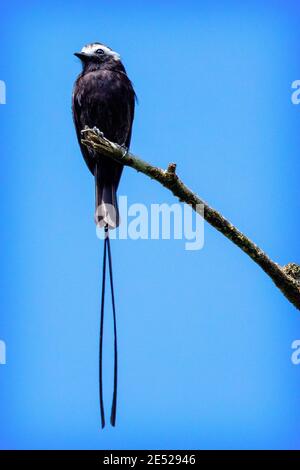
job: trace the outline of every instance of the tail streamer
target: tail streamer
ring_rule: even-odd
[[[111,410],[110,422],[112,426],[115,426],[116,422],[117,399],[118,365],[117,331],[115,301],[113,280],[112,259],[108,227],[107,225],[104,230],[105,237],[104,242],[103,267],[102,270],[102,287],[101,304],[100,327],[99,361],[99,385],[100,403],[101,425],[103,429],[105,426],[105,417],[103,395],[103,334],[104,316],[105,298],[106,276],[106,259],[108,254],[109,275],[111,291],[111,295],[113,315],[114,343],[114,375],[113,394]]]
[[[100,324],[100,333],[99,356],[99,386],[100,402],[101,424],[103,429],[105,426],[105,418],[103,398],[103,366],[102,368],[103,363],[102,358],[103,360],[103,331],[104,317],[105,295],[106,269],[106,249],[107,245],[106,241],[108,233],[108,231],[105,227],[104,253],[103,256],[102,283],[101,307]]]
[[[118,359],[117,336],[116,313],[115,305],[114,288],[113,284],[112,261],[111,251],[110,244],[109,235],[107,238],[108,255],[109,265],[109,271],[111,290],[112,305],[113,313],[114,338],[114,381],[113,396],[110,421],[112,426],[115,426],[116,420],[117,396],[117,389],[118,367]]]

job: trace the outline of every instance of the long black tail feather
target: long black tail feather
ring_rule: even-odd
[[[104,316],[105,298],[106,272],[106,258],[108,252],[109,275],[110,281],[113,316],[114,340],[114,376],[113,395],[110,420],[112,426],[115,426],[116,422],[117,399],[118,365],[117,331],[116,313],[115,302],[112,266],[112,260],[108,226],[105,227],[104,251],[103,258],[102,281],[101,309],[100,324],[100,334],[99,357],[99,387],[100,403],[101,425],[103,429],[105,426],[105,418],[103,396],[103,366],[102,368],[103,360],[103,332]]]
[[[118,368],[118,359],[117,336],[116,313],[115,305],[114,288],[113,284],[112,261],[109,236],[107,239],[108,255],[109,267],[109,271],[111,290],[112,305],[113,313],[114,337],[114,379],[113,398],[112,402],[110,422],[111,422],[112,426],[115,426],[116,420],[117,396],[117,390]]]
[[[105,295],[106,271],[106,249],[107,245],[106,240],[106,230],[105,228],[104,252],[103,257],[102,280],[101,308],[100,321],[100,331],[99,354],[99,393],[100,403],[101,425],[103,429],[105,426],[105,418],[103,396],[103,335],[104,317]]]

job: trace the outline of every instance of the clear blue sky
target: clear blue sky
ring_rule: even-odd
[[[120,52],[139,97],[131,149],[151,162],[165,167],[169,161],[177,161],[179,173],[186,183],[258,243],[277,263],[300,262],[299,233],[299,181],[300,107],[291,104],[291,83],[300,77],[300,7],[297,1],[167,1],[163,2],[43,1],[18,2],[14,0],[1,3],[1,59],[0,78],[7,84],[7,104],[0,106],[1,138],[1,295],[0,338],[7,344],[7,366],[0,365],[0,448],[156,448],[300,448],[300,366],[291,365],[291,342],[300,338],[300,315],[283,297],[264,273],[239,250],[209,226],[205,225],[205,247],[199,252],[184,251],[183,241],[113,241],[120,359],[118,427],[99,430],[97,361],[102,244],[96,237],[93,219],[93,181],[80,155],[71,119],[71,91],[81,66],[72,54],[86,43],[98,40]],[[119,193],[128,196],[130,202],[174,202],[167,190],[132,170],[125,169]],[[112,373],[110,361],[111,335],[106,336],[105,372],[107,412],[110,405]]]

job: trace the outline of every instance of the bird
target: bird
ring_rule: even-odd
[[[120,55],[104,44],[98,43],[85,45],[80,52],[74,54],[81,60],[83,68],[74,85],[72,105],[74,122],[78,141],[85,161],[89,169],[95,178],[96,192],[96,206],[95,215],[97,226],[115,228],[119,225],[119,214],[116,196],[116,192],[119,184],[123,168],[121,164],[101,155],[96,157],[93,150],[82,145],[81,141],[82,137],[81,132],[85,127],[99,129],[107,139],[129,149],[131,138],[136,96],[131,82],[122,63]]]
[[[135,108],[136,96],[133,85],[128,76],[119,54],[99,41],[85,45],[80,51],[73,54],[81,60],[82,70],[74,83],[72,98],[72,111],[75,128],[82,155],[88,168],[94,177],[95,183],[95,221],[98,227],[103,227],[105,232],[102,277],[101,315],[100,324],[99,379],[101,426],[105,427],[105,417],[103,401],[102,362],[103,328],[106,267],[106,260],[108,256],[109,271],[112,299],[114,327],[114,388],[110,422],[114,427],[116,422],[117,390],[117,342],[116,319],[111,254],[109,238],[109,231],[118,227],[120,220],[117,199],[117,191],[122,173],[123,165],[82,144],[82,131],[89,128],[95,129],[110,141],[118,144],[128,151],[130,145]]]

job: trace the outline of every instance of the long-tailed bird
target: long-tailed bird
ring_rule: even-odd
[[[106,250],[108,250],[108,255],[114,322],[115,347],[114,370],[114,389],[111,416],[111,424],[115,426],[116,414],[117,388],[117,352],[116,321],[111,258],[111,253],[108,234],[110,229],[116,228],[119,224],[119,215],[116,194],[123,168],[121,164],[84,146],[81,142],[82,136],[81,131],[87,128],[96,128],[103,133],[106,138],[128,149],[130,144],[135,103],[135,93],[131,82],[121,61],[119,54],[101,43],[94,43],[84,46],[80,52],[74,54],[81,60],[83,68],[74,85],[72,109],[74,122],[78,139],[82,154],[89,169],[95,178],[96,202],[95,220],[98,226],[104,227],[106,233],[104,248],[100,332],[100,356],[99,367],[101,424],[104,428],[105,422],[103,399],[102,374],[102,350],[106,257]]]

